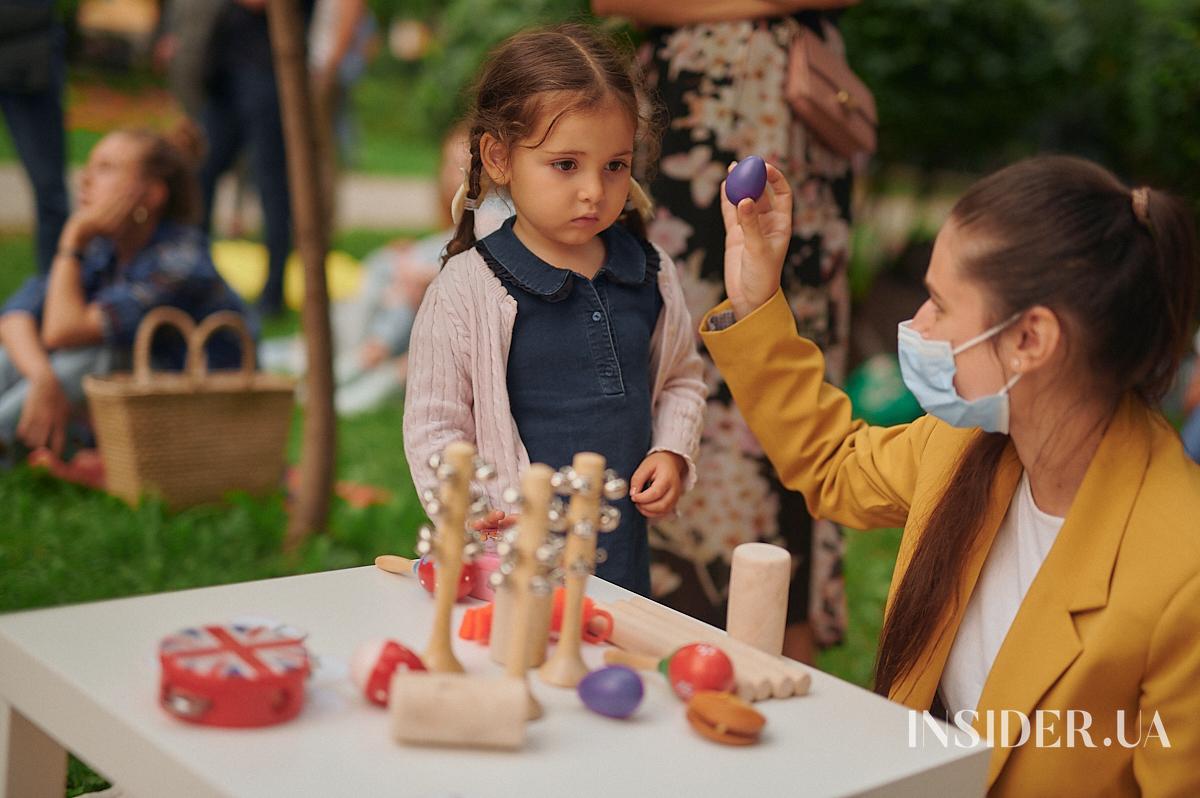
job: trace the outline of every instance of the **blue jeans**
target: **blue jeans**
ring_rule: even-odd
[[[55,350],[49,354],[50,364],[73,410],[73,416],[85,409],[85,399],[82,383],[83,377],[89,374],[98,375],[108,374],[116,365],[115,351],[107,345]],[[16,431],[29,390],[29,383],[12,362],[5,350],[0,346],[0,457],[11,457],[16,443]]]
[[[208,141],[208,154],[200,173],[205,209],[203,224],[206,231],[211,231],[211,216],[217,181],[233,164],[240,151],[248,145],[251,157],[251,169],[259,194],[263,212],[265,240],[269,258],[268,277],[259,301],[260,307],[271,314],[282,308],[284,268],[291,246],[291,215],[283,134],[275,79],[272,71],[247,66],[241,69],[223,71],[215,79],[202,115],[202,125]]]
[[[43,91],[28,93],[0,90],[0,109],[3,113],[16,150],[31,183],[35,197],[37,260],[39,273],[48,274],[69,209],[65,178],[65,139],[62,94],[65,77],[62,31],[58,29],[53,64],[53,76],[50,87]]]

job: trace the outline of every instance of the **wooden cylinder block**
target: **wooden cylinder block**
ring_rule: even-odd
[[[528,696],[525,681],[506,677],[481,677],[450,673],[398,672],[391,681],[389,707],[392,735],[396,741],[408,744],[507,749],[517,749],[524,744]]]
[[[733,551],[726,628],[729,636],[772,655],[782,654],[785,631],[789,583],[791,578],[791,555],[786,549],[771,544],[755,542],[738,545]]]

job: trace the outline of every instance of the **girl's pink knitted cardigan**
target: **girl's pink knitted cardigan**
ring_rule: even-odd
[[[519,486],[519,476],[530,464],[510,409],[506,385],[506,368],[517,305],[474,247],[450,259],[429,288],[419,310],[411,336],[403,428],[405,451],[418,494],[436,487],[436,479],[428,464],[429,457],[457,439],[473,443],[484,460],[496,466],[499,478],[481,485],[493,507],[509,512],[517,510],[500,498],[505,488]],[[688,464],[687,489],[696,482],[694,455],[702,430],[706,396],[702,361],[696,350],[695,334],[673,261],[658,248],[661,262],[657,279],[664,306],[651,341],[653,435],[651,451],[669,451],[683,456]]]

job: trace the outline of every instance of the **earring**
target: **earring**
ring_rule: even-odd
[[[139,205],[132,210],[132,220],[137,224],[144,224],[147,220],[149,215],[148,210],[143,206]]]
[[[1020,371],[1021,362],[1019,358],[1013,358],[1011,365],[1014,371]]]

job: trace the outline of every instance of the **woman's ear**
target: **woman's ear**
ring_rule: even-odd
[[[1017,334],[1009,366],[1011,371],[1022,373],[1035,370],[1049,363],[1055,362],[1059,357],[1063,338],[1062,320],[1055,312],[1045,306],[1037,305],[1026,311],[1014,326]]]
[[[506,185],[509,179],[508,168],[509,151],[507,147],[490,133],[483,133],[480,138],[479,149],[483,167],[488,176],[495,185]]]
[[[168,197],[168,191],[165,183],[161,180],[156,180],[149,181],[144,197],[143,203],[152,213],[157,214],[161,212],[167,203]]]

